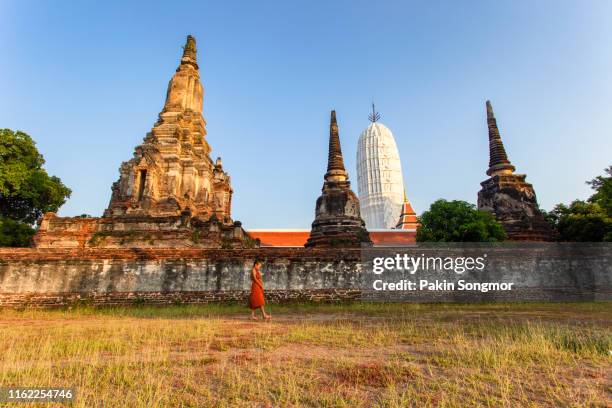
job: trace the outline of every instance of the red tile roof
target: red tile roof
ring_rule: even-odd
[[[247,231],[250,236],[255,239],[259,239],[262,247],[302,247],[306,242],[310,234],[310,230],[251,230]],[[369,231],[371,239],[375,246],[386,246],[403,245],[415,243],[416,231],[404,230],[375,230]]]
[[[417,217],[410,203],[405,196],[404,202],[399,220],[396,226],[397,229],[408,230],[416,230],[418,227],[418,222]]]

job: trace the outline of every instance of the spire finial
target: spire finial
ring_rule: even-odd
[[[508,159],[499,131],[494,114],[491,102],[487,99],[486,104],[489,139],[489,151],[490,155],[489,168],[487,171],[487,175],[491,176],[499,174],[510,174],[514,172],[515,168]]]
[[[373,123],[374,123],[380,119],[380,113],[376,112],[374,102],[372,102],[372,113],[368,115],[369,120]]]
[[[487,119],[495,119],[495,118],[491,102],[489,100],[486,101]]]
[[[196,40],[192,35],[188,35],[186,41],[185,45],[183,48],[183,55],[181,59],[181,64],[190,64],[198,68],[197,63],[197,57]]]
[[[331,111],[330,128],[329,149],[328,156],[328,163],[327,172],[324,178],[329,181],[344,181],[348,179],[348,175],[345,169],[344,165],[339,136],[339,131],[337,122],[335,109]]]

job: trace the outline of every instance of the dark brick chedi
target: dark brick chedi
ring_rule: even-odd
[[[332,110],[331,115],[329,144],[328,163],[321,195],[318,199],[316,205],[316,213],[309,238],[305,247],[357,247],[363,244],[370,245],[371,241],[363,220],[360,215],[359,201],[355,193],[351,190],[347,172],[345,168],[342,154],[336,117],[336,112]]]
[[[525,181],[526,174],[514,174],[515,168],[509,160],[502,141],[490,101],[486,101],[486,105],[489,140],[489,168],[486,174],[491,177],[481,183],[482,188],[478,194],[478,208],[493,213],[498,221],[502,224],[510,240],[525,241],[550,241],[552,236],[550,225],[545,220],[539,208],[533,186]]]

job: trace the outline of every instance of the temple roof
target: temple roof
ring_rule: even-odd
[[[263,229],[261,230],[251,230],[247,231],[248,235],[254,239],[259,239],[261,247],[303,247],[305,244],[310,234],[310,230],[305,230],[297,229],[293,230],[279,229]],[[416,242],[416,232],[411,230],[370,230],[369,234],[374,246],[399,246],[413,244]]]
[[[404,191],[404,201],[402,206],[402,210],[397,224],[395,228],[398,229],[411,230],[415,230],[418,226],[418,222],[416,214],[409,201]]]

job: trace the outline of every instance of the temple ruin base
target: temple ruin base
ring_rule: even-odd
[[[521,241],[552,241],[552,234],[550,226],[539,209],[534,190],[531,184],[525,181],[526,175],[522,174],[504,174],[494,176],[481,183],[482,188],[478,194],[478,209],[493,213],[496,218],[503,226],[510,240]]]
[[[163,217],[137,216],[91,218],[71,217],[58,217],[52,213],[47,213],[33,239],[36,248],[199,248],[253,248],[259,245],[257,241],[250,238],[238,221],[231,224],[224,224],[212,217],[206,221],[188,215]]]

